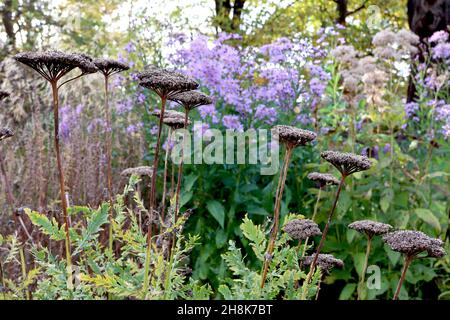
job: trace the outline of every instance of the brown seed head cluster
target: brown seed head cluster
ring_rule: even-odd
[[[163,122],[166,125],[170,127],[174,130],[184,128],[184,118],[178,117],[164,117]],[[187,125],[190,125],[191,123],[192,122],[188,119]]]
[[[390,231],[393,227],[391,225],[373,221],[369,220],[359,220],[361,221],[356,221],[348,225],[349,228],[357,231],[361,233],[365,233],[367,236],[372,237],[375,235],[380,235],[385,234]]]
[[[406,230],[399,230],[401,231],[396,231],[385,234],[383,237],[384,242],[393,250],[404,254],[408,256],[414,256],[422,252],[427,251],[428,255],[431,257],[439,258],[445,255],[446,253],[443,247],[444,244],[442,240],[434,238],[428,236],[422,232],[418,231]]]
[[[93,60],[93,61],[95,65],[101,73],[105,76],[109,76],[129,69],[129,66],[124,63],[112,59],[102,58],[97,58]]]
[[[174,110],[165,110],[164,114],[164,118],[180,118],[184,119],[185,115],[183,112],[179,112]],[[161,112],[158,108],[151,113],[151,114],[159,119]]]
[[[292,238],[298,240],[304,240],[310,237],[318,236],[322,234],[318,226],[314,221],[307,219],[295,219],[290,221],[284,226],[283,230]]]
[[[2,141],[3,140],[11,137],[14,136],[14,133],[11,129],[7,128],[4,128],[0,129],[0,141]]]
[[[153,168],[149,166],[138,166],[140,167],[129,168],[122,171],[121,174],[123,176],[130,176],[134,174],[138,176],[147,176],[151,177],[153,172]]]
[[[356,155],[351,153],[344,153],[333,151],[326,151],[321,153],[321,157],[336,167],[340,171],[342,175],[347,176],[353,173],[370,169],[371,165],[371,161],[367,157],[363,156]]]
[[[342,268],[344,265],[343,261],[340,259],[335,258],[333,255],[329,254],[319,254],[317,260],[317,264],[324,274],[329,274],[333,268]],[[311,255],[313,256],[307,256],[302,259],[302,263],[306,266],[310,266],[312,263],[314,259],[315,255]]]
[[[198,91],[185,91],[187,92],[182,92],[172,95],[170,99],[171,100],[181,105],[185,108],[185,110],[189,111],[200,106],[212,104],[212,99],[208,96]]]
[[[327,185],[337,185],[339,184],[339,180],[332,175],[330,174],[326,174],[315,172],[311,172],[313,173],[308,174],[307,178],[317,183],[319,186],[321,188]]]
[[[161,97],[169,98],[173,95],[178,93],[198,89],[199,84],[189,77],[185,75],[175,71],[164,69],[159,68],[154,66],[150,66],[138,75],[138,79],[140,80],[139,85],[154,91]]]
[[[284,125],[278,125],[271,129],[274,135],[278,135],[280,142],[285,144],[290,147],[303,146],[310,142],[314,140],[317,136],[314,132],[297,128],[295,127]]]
[[[36,71],[48,81],[56,81],[60,79],[75,68],[79,68],[82,72],[84,74],[97,72],[98,70],[90,57],[84,54],[66,53],[59,51],[46,51],[44,52],[25,52],[17,54],[13,57],[16,61],[20,62],[30,67]]]

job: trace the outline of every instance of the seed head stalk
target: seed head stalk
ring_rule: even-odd
[[[404,265],[401,276],[398,283],[395,294],[394,295],[393,300],[398,300],[400,291],[404,281],[406,274],[407,271],[414,257],[415,256],[406,255]]]
[[[365,281],[365,275],[367,271],[368,263],[368,259],[370,254],[371,248],[372,238],[371,236],[367,236],[368,239],[366,251],[364,263],[358,288],[358,300],[362,300],[363,298],[364,289]]]
[[[183,145],[181,149],[181,159],[178,170],[178,174],[176,190],[175,205],[175,212],[174,223],[176,223],[179,212],[179,206],[180,196],[182,177],[183,168],[184,160],[183,162],[184,152],[184,147],[186,136],[185,132],[184,130]],[[188,125],[188,115],[189,111],[187,110],[185,112],[184,125],[184,129],[185,131]]]
[[[57,80],[51,82],[53,101],[54,125],[54,142],[56,154],[58,171],[59,175],[60,193],[61,204],[62,208],[65,226],[65,234],[66,238],[65,243],[66,256],[67,268],[67,272],[68,280],[67,278],[68,289],[72,290],[73,288],[72,269],[71,246],[69,230],[69,222],[67,210],[67,205],[65,193],[65,183],[63,170],[60,152],[59,135],[59,104],[58,91]]]
[[[168,161],[169,155],[171,151],[171,147],[172,139],[171,141],[172,135],[172,129],[173,128],[169,127],[168,132],[168,139],[167,143],[168,145],[165,154],[164,166],[163,183],[163,188],[162,203],[161,208],[162,206],[161,213],[161,217],[162,221],[164,221],[165,213],[165,206],[167,191],[167,186],[168,166]]]
[[[155,149],[155,153],[153,165],[153,170],[151,180],[150,190],[149,209],[149,217],[147,233],[147,245],[145,261],[144,270],[143,296],[145,299],[149,286],[150,261],[151,255],[151,251],[153,231],[153,216],[154,210],[156,203],[156,182],[160,148],[161,134],[167,98],[166,96],[161,96],[161,108],[159,122],[157,139],[157,143]]]
[[[320,204],[322,189],[322,185],[319,189],[316,201],[314,208],[313,216],[312,216],[311,220],[314,221],[317,214],[318,208],[319,202]],[[303,246],[302,258],[305,256],[309,239],[308,237],[305,241],[304,248]]]
[[[270,262],[270,256],[272,255],[274,248],[279,226],[279,217],[280,213],[281,201],[284,189],[289,164],[292,154],[293,147],[286,145],[286,151],[282,171],[280,174],[279,179],[275,202],[274,215],[274,223],[271,231],[265,259],[262,271],[261,283],[260,287],[264,288],[265,283]]]
[[[340,181],[336,194],[332,208],[329,214],[327,222],[323,231],[321,239],[317,249],[312,263],[310,267],[310,270],[305,281],[303,285],[302,297],[302,301],[306,299],[307,289],[308,286],[314,273],[315,268],[317,264],[317,260],[324,244],[325,238],[328,230],[331,223],[332,218],[337,205],[338,200],[344,183],[346,177],[347,176],[343,174]]]
[[[111,114],[109,106],[108,84],[109,76],[105,74],[104,81],[105,106],[106,118],[106,145],[107,167],[107,180],[109,200],[109,250],[113,253],[113,205],[112,182],[112,133]]]

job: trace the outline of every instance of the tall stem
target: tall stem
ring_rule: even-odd
[[[270,262],[269,256],[273,253],[274,248],[278,232],[281,201],[283,194],[286,178],[290,160],[292,153],[293,148],[291,146],[287,146],[282,171],[279,178],[279,190],[276,197],[275,201],[274,216],[274,223],[271,231],[267,250],[262,272],[261,283],[260,287],[264,288],[265,283]]]
[[[322,187],[320,187],[319,190],[317,197],[316,203],[315,203],[313,215],[311,220],[314,221],[317,214],[318,208],[318,206],[320,202],[322,190]],[[302,258],[305,256],[308,243],[309,239],[309,238],[310,237],[306,238],[302,254]]]
[[[19,254],[20,256],[21,263],[22,279],[23,284],[27,279],[26,280],[27,276],[26,264],[23,246],[20,246]],[[23,289],[25,290],[25,292],[26,300],[30,300],[30,294],[28,289],[30,289],[27,287]]]
[[[109,250],[113,253],[113,206],[112,183],[112,132],[111,115],[109,106],[108,87],[108,75],[105,75],[104,80],[105,89],[104,87],[105,100],[106,124],[106,145],[107,167],[107,180],[109,200]]]
[[[183,156],[184,158],[184,147],[186,136],[185,132],[184,130],[183,144],[181,150],[181,159],[178,170],[178,174],[176,191],[175,210],[175,217],[174,222],[176,222],[178,214],[179,214],[179,201],[181,188],[182,176],[183,167],[184,161]],[[188,122],[188,110],[185,110],[184,127],[185,130],[187,130]]]
[[[398,300],[399,294],[403,283],[406,275],[406,273],[413,259],[413,256],[406,256],[405,259],[404,266],[402,272],[401,277],[398,283],[395,294],[394,295],[393,300]]]
[[[57,164],[59,176],[60,192],[60,196],[65,226],[65,233],[66,239],[65,244],[67,267],[68,285],[68,289],[71,290],[73,289],[72,273],[71,246],[69,230],[69,222],[67,210],[67,205],[65,193],[65,182],[60,153],[59,136],[59,103],[57,81],[52,81],[51,83],[53,99],[54,127],[54,142],[56,154]]]
[[[314,257],[313,261],[310,267],[310,270],[305,281],[303,285],[302,300],[306,300],[307,288],[308,286],[316,267],[318,257],[324,244],[325,238],[331,222],[334,213],[336,208],[337,204],[341,191],[343,185],[346,177],[345,175],[342,175],[340,183],[337,191],[331,211],[330,211],[326,225],[323,231],[321,239],[315,254]]]
[[[168,166],[168,159],[171,149],[172,128],[170,126],[168,130],[168,135],[167,148],[165,154],[164,168],[163,181],[163,190],[161,212],[161,217],[162,221],[164,221],[165,211],[165,205],[167,190],[167,186]]]
[[[358,293],[358,300],[362,300],[363,299],[364,285],[365,280],[365,276],[367,269],[368,263],[368,259],[370,254],[372,238],[371,236],[368,236],[368,239],[366,251],[364,263],[359,284]]]
[[[166,97],[162,95],[161,100],[161,106],[159,123],[158,130],[157,141],[155,149],[155,154],[154,158],[150,189],[149,216],[147,231],[147,244],[145,260],[144,269],[143,297],[145,299],[149,286],[150,261],[151,257],[151,252],[153,228],[153,218],[154,210],[156,202],[156,182],[160,148],[161,134],[163,124],[164,112],[165,114]]]

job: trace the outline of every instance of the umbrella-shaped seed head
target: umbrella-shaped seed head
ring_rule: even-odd
[[[182,92],[175,94],[170,97],[170,101],[171,100],[181,105],[188,111],[203,105],[208,105],[212,104],[212,99],[208,96],[198,91],[185,91],[187,92]]]
[[[339,184],[339,180],[332,175],[331,174],[327,174],[315,172],[311,172],[313,173],[308,174],[307,178],[315,182],[319,185],[320,188],[329,185],[337,185]]]
[[[347,176],[353,173],[370,169],[371,165],[371,162],[368,157],[356,155],[351,153],[344,153],[333,151],[326,151],[321,153],[321,157],[332,164],[334,166],[340,171],[342,175]]]
[[[359,220],[361,221],[356,221],[348,225],[349,228],[357,231],[361,233],[365,233],[367,236],[372,237],[375,235],[380,235],[385,234],[390,231],[393,227],[391,225],[374,221],[368,220]]]
[[[303,146],[312,141],[317,137],[316,133],[298,128],[290,126],[284,125],[278,125],[272,128],[272,134],[278,137],[279,141],[285,144],[290,147]]]
[[[283,230],[292,238],[298,240],[304,240],[310,237],[318,236],[322,234],[318,226],[314,221],[307,219],[295,219],[290,221],[284,226]]]

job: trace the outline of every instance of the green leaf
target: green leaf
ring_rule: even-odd
[[[186,204],[191,200],[193,196],[193,192],[191,191],[187,192],[183,192],[181,195],[180,200],[180,208],[184,206]]]
[[[50,221],[45,215],[38,212],[32,211],[26,207],[25,211],[34,225],[38,226],[42,233],[50,236],[50,238],[56,241],[60,241],[65,239],[65,232],[62,225],[60,229],[55,218]]]
[[[357,285],[353,283],[349,283],[348,285],[347,283],[341,292],[339,298],[339,300],[349,300],[355,291]]]
[[[418,208],[413,212],[415,212],[417,216],[425,222],[433,227],[439,232],[441,232],[441,226],[439,221],[436,216],[435,216],[431,210],[422,208]]]
[[[189,175],[184,177],[184,189],[186,192],[191,191],[194,184],[198,178],[200,176],[193,174]]]
[[[361,277],[362,273],[362,270],[364,263],[365,258],[365,254],[363,253],[357,253],[353,255],[354,259],[354,265],[357,272],[360,277]]]
[[[264,260],[264,255],[266,248],[265,235],[260,226],[255,225],[246,215],[244,218],[243,222],[240,227],[245,237],[251,242],[250,244],[257,257],[262,261]]]
[[[225,216],[225,210],[222,204],[215,200],[209,200],[206,205],[208,210],[210,213],[216,220],[222,228],[224,228]]]

